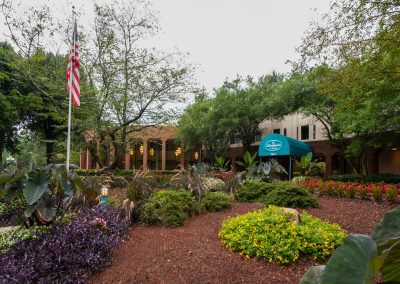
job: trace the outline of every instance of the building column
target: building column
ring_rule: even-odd
[[[86,162],[85,157],[86,159],[86,153],[84,149],[81,149],[80,152],[80,169],[86,169]]]
[[[131,158],[130,151],[130,143],[127,143],[125,150],[125,156],[124,154],[125,164],[124,162],[125,166],[124,168],[127,170],[131,169],[130,168],[130,162]],[[135,152],[134,154],[136,154]]]
[[[87,148],[86,153],[86,169],[91,169],[92,165],[92,161],[90,152]]]
[[[166,145],[167,141],[166,139],[162,139],[162,163],[161,168],[162,170],[166,170]]]
[[[143,139],[143,170],[146,170],[148,167],[148,141],[147,139]]]
[[[180,145],[181,149],[180,162],[181,165],[184,169],[185,165],[184,149],[184,145],[182,142]]]
[[[325,171],[325,175],[328,176],[332,175],[332,158],[334,154],[330,153],[325,155],[326,158],[325,163],[326,167]]]

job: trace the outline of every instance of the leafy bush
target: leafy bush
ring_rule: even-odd
[[[359,234],[351,234],[345,238],[343,245],[336,249],[326,265],[315,266],[309,269],[301,280],[300,284],[315,283],[375,283],[376,274],[381,273],[382,283],[399,283],[400,275],[400,264],[399,260],[400,256],[400,208],[396,208],[386,213],[381,221],[375,228],[371,236]]]
[[[47,233],[51,231],[51,227],[41,226],[33,226],[35,227],[27,228],[16,228],[6,231],[0,233],[0,253],[3,253],[7,251],[14,246],[17,242],[17,241],[28,240],[32,240],[38,237],[39,235],[43,233]]]
[[[200,209],[203,211],[211,212],[215,212],[230,208],[231,206],[231,202],[233,201],[233,197],[234,196],[219,192],[208,192],[202,199],[200,202]]]
[[[309,255],[315,259],[324,258],[333,252],[335,247],[341,244],[345,236],[345,232],[337,225],[324,222],[307,214],[301,214],[302,223],[298,224],[289,221],[290,213],[285,213],[282,208],[271,206],[269,208],[227,219],[223,223],[219,233],[219,237],[227,248],[249,258],[254,256],[263,258],[270,262],[275,262],[283,264],[295,262],[301,253]]]
[[[366,175],[356,174],[347,174],[345,175],[334,175],[329,177],[329,180],[345,182],[349,182],[368,183],[377,183],[381,182],[395,184],[399,184],[400,182],[400,175],[390,174],[370,174]]]
[[[271,191],[257,200],[260,203],[268,205],[274,205],[283,207],[298,208],[304,208],[317,207],[318,205],[316,199],[299,185],[290,183],[275,183],[275,188]]]
[[[128,226],[127,222],[120,219],[117,212],[112,209],[94,208],[83,211],[77,215],[76,219],[67,225],[61,226],[57,226],[53,225],[52,232],[48,234],[43,234],[36,239],[28,241],[21,241],[13,248],[0,256],[0,283],[84,283],[88,281],[88,271],[101,268],[109,262],[111,256],[112,248],[119,243],[127,232]]]
[[[238,187],[237,192],[236,199],[240,201],[254,201],[261,197],[261,196],[265,195],[273,189],[274,189],[274,185],[271,183],[264,182],[259,180],[252,179],[248,179]]]
[[[206,187],[207,187],[209,191],[224,191],[225,187],[225,182],[217,178],[204,178],[204,183]]]
[[[373,200],[377,202],[381,202],[383,199],[383,191],[381,187],[377,186],[373,186],[371,191],[372,193]]]
[[[185,219],[194,214],[198,211],[197,203],[194,198],[189,192],[182,190],[177,191],[173,190],[163,190],[153,193],[150,197],[147,203],[142,206],[140,214],[140,218],[142,222],[148,224],[172,227],[182,226]]]
[[[396,189],[397,188],[395,188],[391,186],[392,187],[389,187],[386,193],[386,197],[387,201],[391,203],[395,203],[397,198],[398,193]]]

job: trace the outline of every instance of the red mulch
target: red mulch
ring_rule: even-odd
[[[174,229],[155,227],[132,227],[129,233],[129,237],[115,252],[111,265],[93,276],[91,280],[92,283],[298,283],[305,271],[312,265],[317,264],[305,257],[299,259],[295,264],[288,266],[275,265],[256,258],[247,260],[236,253],[232,253],[223,246],[217,236],[221,223],[226,217],[245,213],[261,207],[260,205],[245,203],[234,203],[232,209],[226,211],[199,215],[189,219],[183,227]],[[311,209],[307,212],[322,219],[340,224],[345,229],[350,233],[371,233],[375,225],[382,217],[385,212],[395,206],[386,204],[377,204],[371,201],[336,199],[321,197],[319,201],[321,208]]]

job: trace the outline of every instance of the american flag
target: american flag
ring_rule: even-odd
[[[80,75],[79,71],[80,67],[79,54],[78,48],[79,48],[77,28],[77,23],[75,20],[74,26],[72,42],[72,46],[68,62],[68,66],[66,74],[67,82],[68,80],[67,87],[67,91],[72,97],[72,101],[76,108],[80,106]]]

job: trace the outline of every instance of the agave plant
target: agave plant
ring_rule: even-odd
[[[374,229],[372,236],[357,234],[351,234],[344,240],[344,244],[336,249],[326,265],[314,266],[308,270],[301,280],[300,284],[339,283],[374,283],[377,273],[382,273],[384,283],[400,283],[400,206],[386,213],[381,221]]]

